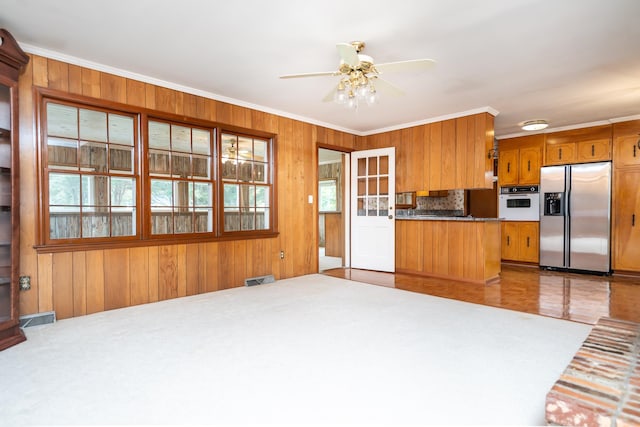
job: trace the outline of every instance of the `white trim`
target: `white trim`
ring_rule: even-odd
[[[412,127],[416,126],[484,112],[497,116],[500,112],[488,106],[470,110],[399,125],[367,131],[358,131],[283,111],[263,106],[190,87],[174,83],[115,67],[65,54],[26,43],[19,42],[21,48],[28,53],[111,74],[175,90],[231,104],[304,122],[351,134],[357,136],[367,136],[379,133]]]
[[[495,136],[498,140],[539,134],[543,134],[568,130],[571,130],[604,125],[634,120],[640,120],[640,113],[639,115],[635,115],[609,119],[605,120],[585,123],[563,126],[562,127],[548,128],[542,131],[536,132],[524,132],[526,131],[500,136]]]
[[[413,122],[401,124],[383,128],[376,129],[362,133],[358,136],[366,136],[386,132],[404,129],[421,125],[442,121],[458,118],[481,113],[489,113],[495,117],[500,113],[490,106],[486,106],[474,109],[431,118]]]

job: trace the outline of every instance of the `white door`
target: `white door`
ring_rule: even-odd
[[[351,268],[395,272],[395,147],[351,152]]]

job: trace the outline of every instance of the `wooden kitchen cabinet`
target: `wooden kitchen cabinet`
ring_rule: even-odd
[[[613,214],[613,270],[640,271],[640,193],[638,189],[640,182],[640,169],[626,169],[616,168],[614,172]]]
[[[640,166],[640,134],[634,134],[630,135],[627,135],[616,137],[613,146],[613,163],[615,167]]]
[[[577,162],[581,163],[611,160],[611,143],[609,138],[605,139],[580,141],[577,144]]]
[[[517,261],[524,262],[535,263],[539,262],[539,223],[532,221],[503,221],[501,225],[502,239],[502,247],[501,252],[503,260]]]
[[[498,181],[500,186],[531,185],[535,185],[539,184],[540,178],[540,168],[542,157],[543,135],[532,135],[534,136],[521,137],[499,141],[498,170]]]
[[[545,165],[559,165],[576,163],[577,157],[577,148],[575,142],[566,142],[568,143],[548,144],[546,148],[546,158]]]

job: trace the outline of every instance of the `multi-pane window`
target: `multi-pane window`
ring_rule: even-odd
[[[148,169],[150,181],[151,235],[213,232],[213,205],[212,148],[213,134],[212,130],[155,120],[148,120]]]
[[[52,102],[46,102],[46,155],[44,180],[49,209],[48,222],[48,236],[51,241],[70,239],[133,236],[137,235],[137,186],[135,154],[137,135],[137,120],[135,116],[106,110],[99,110]]]
[[[234,233],[234,237],[243,238],[252,234],[263,236],[275,231],[273,151],[273,139],[269,134],[221,130],[216,124],[196,120],[168,118],[157,112],[152,116],[129,106],[99,105],[92,101],[62,100],[44,95],[40,102],[41,130],[41,184],[39,241],[45,246],[97,243],[108,245],[124,240],[184,241],[214,239]]]
[[[267,230],[271,228],[270,216],[272,212],[271,192],[272,184],[270,165],[271,151],[270,140],[225,132],[221,136],[221,176],[223,183],[223,228],[225,232],[247,231],[254,230]]]

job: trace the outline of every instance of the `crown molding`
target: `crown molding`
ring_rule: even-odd
[[[640,120],[640,114],[636,115],[614,118],[604,120],[570,125],[559,127],[549,128],[536,132],[526,132],[526,131],[509,134],[496,137],[499,140],[531,135],[552,133],[562,131],[579,129],[589,127],[599,126],[635,120]]]

